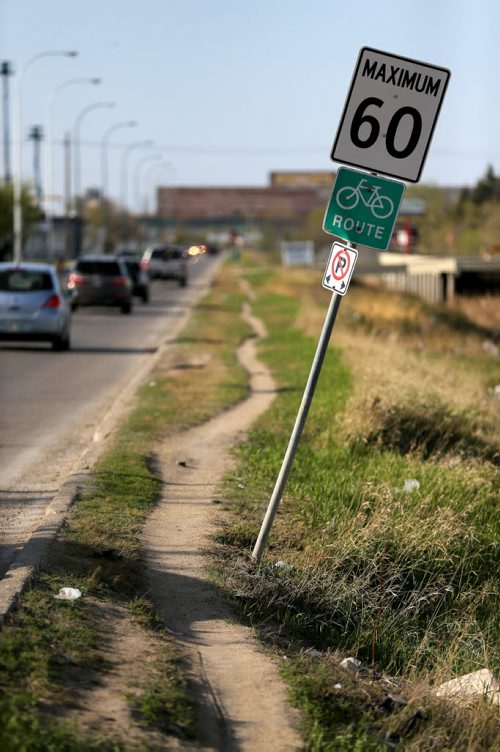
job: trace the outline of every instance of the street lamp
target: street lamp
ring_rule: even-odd
[[[40,147],[43,137],[43,131],[41,126],[35,124],[31,129],[29,137],[33,142],[33,164],[34,186],[34,191],[39,207],[41,202],[42,196],[41,174],[40,165]]]
[[[81,161],[80,138],[80,131],[81,125],[85,117],[93,110],[104,108],[112,108],[117,105],[113,102],[102,101],[90,104],[81,111],[74,122],[73,135],[74,159],[74,194],[76,201],[76,212],[79,216],[81,212]]]
[[[13,224],[14,246],[14,259],[17,263],[21,260],[22,242],[22,214],[21,203],[22,181],[22,84],[25,74],[30,66],[36,61],[42,58],[55,56],[74,57],[79,54],[75,51],[45,51],[35,55],[28,60],[20,70],[15,79],[13,122],[14,139],[13,158]]]
[[[101,189],[102,199],[103,201],[108,191],[108,157],[107,152],[110,136],[119,129],[129,127],[133,127],[137,126],[137,121],[125,121],[114,124],[105,132],[101,141]]]
[[[132,181],[134,187],[135,203],[135,208],[136,214],[140,214],[141,210],[140,202],[141,204],[141,172],[144,166],[149,162],[156,162],[164,156],[161,154],[147,154],[139,160],[135,166]],[[138,224],[137,231],[140,238],[140,227]]]
[[[46,132],[45,187],[45,209],[46,217],[50,222],[54,213],[53,181],[54,175],[53,152],[53,134],[54,106],[57,95],[64,89],[70,86],[78,84],[86,84],[97,85],[101,83],[101,78],[91,78],[79,77],[66,80],[57,86],[53,91],[48,100],[46,114]]]
[[[145,212],[148,216],[150,214],[149,205],[149,197],[152,190],[152,186],[156,184],[156,175],[164,171],[171,173],[169,174],[175,173],[172,163],[168,161],[164,161],[159,164],[155,162],[146,169],[144,177],[145,191]],[[146,220],[146,242],[154,242],[155,235],[154,230]]]
[[[111,135],[116,131],[123,128],[136,127],[138,121],[123,121],[113,125],[106,130],[101,141],[101,202],[103,221],[103,245],[105,249],[108,229],[108,215],[106,203],[106,198],[108,190],[108,146]]]
[[[149,162],[155,161],[156,162],[162,158],[162,154],[145,155],[136,165],[134,169],[133,180],[135,191],[135,201],[134,201],[137,213],[140,211],[141,193],[141,171],[145,164]]]
[[[120,177],[120,192],[122,209],[126,211],[128,198],[128,160],[131,153],[134,149],[149,147],[153,145],[153,140],[146,140],[132,143],[125,148],[122,155]]]
[[[146,186],[146,212],[149,213],[149,198],[151,192],[152,194],[151,185],[153,182],[151,178],[154,176],[157,171],[165,171],[171,174],[175,174],[175,170],[171,162],[167,161],[158,164],[154,164],[150,166],[149,170],[146,171],[145,182]]]

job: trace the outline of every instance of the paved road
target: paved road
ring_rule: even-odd
[[[180,288],[172,281],[155,281],[152,288],[151,302],[147,305],[137,302],[131,315],[123,315],[116,309],[93,308],[81,309],[73,316],[72,349],[67,353],[56,353],[44,344],[2,344],[0,351],[0,574],[12,560],[13,551],[19,547],[39,521],[51,499],[67,476],[77,467],[86,449],[100,437],[103,418],[114,414],[113,407],[128,385],[145,369],[159,346],[175,337],[180,326],[213,271],[215,258],[205,257],[190,266],[190,282],[187,288]]]

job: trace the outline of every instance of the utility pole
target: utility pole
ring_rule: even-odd
[[[64,211],[65,215],[69,216],[71,205],[71,140],[70,133],[66,131],[64,139]]]
[[[33,162],[34,184],[35,195],[36,195],[39,207],[41,207],[42,201],[42,190],[41,169],[40,152],[43,135],[42,126],[33,126],[29,134],[29,138],[33,141]]]
[[[2,61],[0,71],[3,81],[3,136],[4,158],[4,184],[10,183],[12,176],[10,162],[10,132],[9,93],[9,85],[8,80],[9,76],[13,74],[13,69],[10,61]]]
[[[71,140],[70,133],[66,131],[64,139],[64,235],[65,239],[64,258],[69,251],[72,258],[74,256],[74,252],[71,227],[72,227],[72,221],[70,217],[71,205]]]

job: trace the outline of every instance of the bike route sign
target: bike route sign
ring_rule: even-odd
[[[358,254],[354,248],[335,242],[332,246],[330,254],[322,282],[322,286],[341,295],[345,295],[347,291],[354,269]]]
[[[389,245],[405,187],[403,183],[374,175],[341,167],[338,171],[331,198],[324,218],[323,229],[327,232],[350,242],[367,246],[384,251]]]
[[[335,161],[412,182],[419,182],[425,160],[451,74],[448,69],[371,48],[363,47],[360,52],[330,157]]]

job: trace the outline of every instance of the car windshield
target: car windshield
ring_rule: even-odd
[[[0,271],[0,291],[6,292],[25,293],[36,291],[42,291],[51,290],[53,287],[52,276],[47,272],[24,269],[8,269]]]
[[[99,274],[107,276],[114,276],[122,274],[118,263],[111,261],[83,260],[78,263],[77,268],[78,271],[84,274]]]

